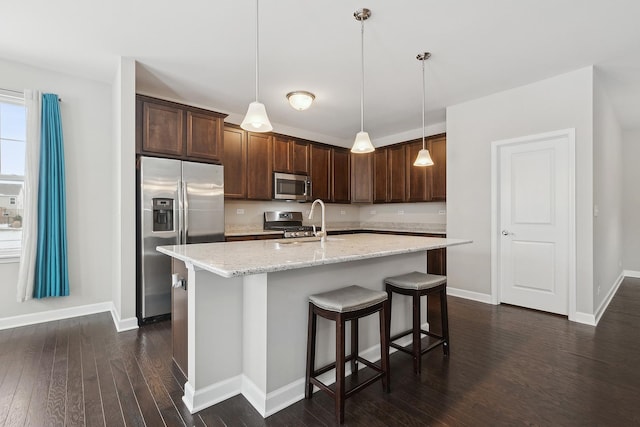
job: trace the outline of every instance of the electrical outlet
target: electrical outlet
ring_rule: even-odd
[[[346,215],[346,211],[344,210],[340,210],[340,215]]]
[[[599,285],[597,288],[597,295],[600,295],[601,288]]]
[[[377,211],[376,213],[376,210],[370,210],[370,215],[376,215]]]
[[[243,215],[245,214],[245,210],[243,209],[236,209],[236,214],[239,215]]]
[[[446,210],[439,210],[438,213],[438,215],[446,215]]]
[[[404,215],[405,211],[404,213],[404,210],[398,210],[397,213],[399,215]]]

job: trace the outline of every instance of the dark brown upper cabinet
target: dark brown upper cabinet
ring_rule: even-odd
[[[310,145],[307,141],[292,140],[290,144],[292,148],[291,150],[292,154],[292,164],[291,171],[298,174],[309,175],[309,169]]]
[[[432,201],[446,201],[446,136],[441,135],[429,140],[429,150],[434,164],[432,167]]]
[[[374,153],[369,153],[361,154],[351,153],[351,203],[369,203],[373,202],[373,189],[375,184],[373,174],[373,165]]]
[[[411,202],[423,202],[431,200],[431,186],[432,166],[422,167],[412,165],[423,146],[421,139],[406,144],[405,148],[406,152],[406,187],[405,191],[406,197],[406,201]]]
[[[377,148],[373,154],[373,203],[384,203],[388,201],[388,152],[387,148]]]
[[[331,192],[331,201],[337,203],[350,203],[351,186],[350,165],[350,152],[348,149],[340,148],[331,148],[332,155]]]
[[[309,175],[309,143],[305,141],[301,141],[282,136],[274,136],[273,143],[273,171],[280,172]]]
[[[406,201],[406,148],[404,144],[396,145],[387,148],[388,172],[388,193],[387,202],[402,202]]]
[[[255,200],[271,200],[273,196],[273,174],[272,163],[273,137],[268,134],[247,132],[247,198]]]
[[[223,153],[223,121],[226,115],[198,108],[141,95],[136,95],[136,149],[139,154],[147,154],[205,162],[219,163]]]
[[[311,144],[310,149],[310,174],[312,185],[312,199],[320,199],[327,202],[331,201],[331,148],[326,146],[315,144]]]
[[[247,199],[247,136],[245,131],[240,128],[228,125],[224,125],[224,152],[222,161],[224,166],[224,188],[225,198],[236,199]]]

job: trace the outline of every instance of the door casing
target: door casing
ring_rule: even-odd
[[[569,230],[568,243],[568,319],[576,322],[576,289],[576,224],[575,207],[576,203],[575,196],[575,128],[561,130],[495,141],[491,142],[491,302],[496,305],[500,303],[500,287],[499,278],[500,247],[502,240],[500,236],[500,179],[499,172],[500,164],[499,160],[500,148],[507,145],[527,143],[554,138],[567,138],[569,154],[567,167],[569,171],[569,199],[568,226]]]

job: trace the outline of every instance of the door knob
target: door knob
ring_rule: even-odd
[[[502,230],[501,234],[504,236],[507,236],[511,234],[510,232],[506,230]]]

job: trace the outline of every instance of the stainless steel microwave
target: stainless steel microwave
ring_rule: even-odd
[[[279,200],[311,201],[311,181],[309,177],[305,175],[299,175],[275,172],[273,176],[274,199]]]

